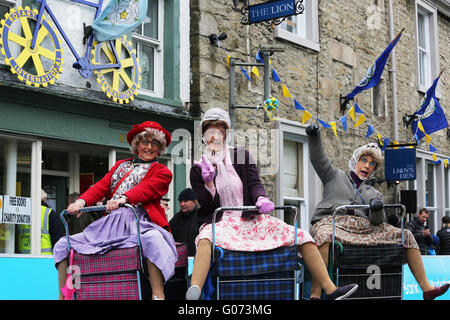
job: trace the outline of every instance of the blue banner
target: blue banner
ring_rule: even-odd
[[[422,257],[428,280],[432,286],[441,286],[446,283],[450,283],[450,276],[448,272],[450,269],[450,256],[441,256],[424,256]],[[412,274],[407,264],[403,268],[404,273],[403,278],[403,300],[423,300],[423,293],[417,281]],[[450,289],[445,294],[435,299],[437,300],[450,300]]]
[[[385,181],[397,181],[416,180],[416,148],[404,148],[400,147],[399,149],[391,149],[389,148],[385,150]]]
[[[296,9],[295,0],[282,0],[278,1],[273,1],[256,5],[252,5],[248,7],[249,11],[249,23],[255,23],[288,16],[295,15]]]

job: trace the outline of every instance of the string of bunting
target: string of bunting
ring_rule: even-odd
[[[311,120],[316,120],[323,128],[327,129],[331,128],[335,136],[338,137],[338,125],[342,126],[343,129],[346,134],[348,129],[347,116],[353,121],[353,128],[359,127],[364,123],[368,124],[365,138],[368,138],[375,134],[383,151],[384,151],[391,141],[395,145],[400,144],[396,140],[386,136],[376,129],[374,125],[370,123],[366,117],[364,112],[353,98],[353,104],[342,117],[336,120],[328,122],[316,117],[303,106],[290,92],[286,85],[281,79],[274,67],[272,67],[272,80],[276,83],[280,83],[283,97],[292,98],[295,110],[302,112],[301,121],[303,125]],[[432,139],[429,133],[426,132],[421,120],[418,120],[414,133],[414,139],[419,143],[420,139],[418,135],[419,131],[426,139],[426,143],[432,155],[434,164],[440,164],[442,160],[438,160],[436,154],[438,151],[431,143]],[[277,120],[273,113],[277,110],[280,102],[274,96],[264,101],[264,108],[270,120]],[[260,75],[257,66],[251,68],[250,74],[259,79]],[[247,70],[241,67],[241,71],[248,81],[253,81]],[[256,62],[264,63],[264,60],[259,50],[255,56]],[[227,55],[227,66],[229,67],[231,57],[222,45],[218,47],[224,50]],[[443,161],[445,168],[447,168],[450,157]],[[399,37],[398,35],[390,45],[395,44]],[[435,86],[439,76],[433,84]]]

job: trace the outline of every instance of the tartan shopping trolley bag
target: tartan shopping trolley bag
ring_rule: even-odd
[[[333,215],[332,249],[330,252],[330,271],[336,285],[341,286],[353,283],[359,284],[358,290],[351,296],[346,299],[376,299],[395,300],[402,299],[403,266],[406,262],[404,243],[404,218],[406,210],[405,206],[398,204],[385,204],[384,208],[402,208],[401,220],[402,244],[393,244],[369,246],[355,245],[343,245],[339,242],[335,240],[335,229],[334,220],[336,212],[342,209],[369,208],[369,205],[346,205],[338,207]]]
[[[214,212],[212,221],[213,243],[213,253],[211,268],[203,291],[205,299],[230,300],[298,300],[300,296],[300,285],[303,281],[303,269],[297,251],[297,226],[298,208],[291,206],[283,206],[275,207],[276,210],[290,210],[295,212],[295,246],[282,247],[267,251],[253,252],[247,252],[227,250],[215,246],[215,218],[219,212],[227,210],[250,211],[259,210],[254,206],[244,206],[242,207],[220,207]]]
[[[70,266],[77,266],[76,275],[78,279],[73,297],[76,300],[130,300],[151,299],[151,289],[148,276],[147,265],[144,261],[142,254],[142,250],[140,236],[139,218],[133,206],[128,204],[121,205],[131,209],[135,217],[137,225],[137,246],[129,248],[124,248],[112,249],[101,255],[88,255],[76,253],[70,246],[68,225],[63,217],[67,210],[62,211],[60,216],[66,230],[67,247],[69,252]],[[175,268],[187,265],[187,250],[184,244],[177,244],[177,252],[179,256]],[[105,210],[107,206],[93,206],[83,208],[79,211],[85,212]],[[69,274],[68,278],[73,275]]]

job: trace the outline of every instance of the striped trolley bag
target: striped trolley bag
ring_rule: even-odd
[[[183,243],[176,242],[176,246],[178,257],[175,267],[175,274],[165,283],[164,288],[165,300],[185,300],[185,296],[187,289],[188,267],[188,257],[187,244]]]
[[[77,266],[74,275],[79,279],[75,279],[73,300],[132,300],[151,299],[152,293],[148,276],[147,266],[142,255],[142,250],[140,236],[139,219],[134,207],[128,204],[123,204],[132,210],[136,220],[137,226],[138,246],[127,248],[112,249],[101,255],[87,255],[76,253],[70,246],[68,225],[62,216],[68,212],[65,209],[60,215],[61,219],[65,227],[68,250],[70,251],[69,260],[71,266]],[[181,246],[177,246],[177,251],[179,254],[179,260],[176,265],[187,264],[185,254],[185,249]],[[106,206],[83,207],[80,211],[85,212],[105,210]]]
[[[254,211],[259,209],[253,206],[246,206],[242,207],[220,207],[214,213],[212,222],[213,238],[213,254],[211,267],[203,291],[204,299],[231,300],[298,300],[300,296],[301,286],[303,282],[303,268],[300,262],[297,251],[297,224],[298,208],[291,206],[285,206],[275,207],[276,210],[291,210],[295,212],[295,245],[266,251],[254,252],[248,252],[225,250],[215,246],[215,218],[218,213],[225,210]]]
[[[337,286],[343,286],[353,283],[358,283],[358,290],[347,300],[354,299],[371,299],[398,300],[402,299],[403,266],[406,262],[406,258],[404,244],[404,229],[403,220],[406,210],[403,205],[395,204],[385,204],[384,207],[389,207],[393,208],[397,207],[402,209],[401,225],[402,233],[402,244],[395,244],[368,246],[342,244],[334,239],[334,214],[333,217],[333,226],[332,247],[330,251],[329,268],[330,275]],[[339,207],[335,210],[358,208],[369,208],[369,205],[348,205]]]

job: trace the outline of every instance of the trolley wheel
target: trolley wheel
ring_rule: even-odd
[[[37,36],[35,47],[31,49],[31,44],[37,21],[38,13],[36,9],[32,10],[28,7],[18,7],[9,11],[1,21],[0,30],[0,42],[1,52],[5,57],[4,62],[11,67],[11,72],[17,75],[18,79],[25,82],[28,85],[41,86],[45,87],[49,84],[53,84],[62,71],[63,57],[62,59],[63,50],[61,47],[60,41],[56,34],[56,30],[52,27],[50,22],[43,16]]]

